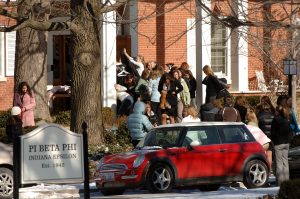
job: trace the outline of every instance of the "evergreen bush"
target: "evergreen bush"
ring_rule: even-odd
[[[62,111],[58,113],[55,117],[54,123],[60,124],[63,125],[70,126],[71,116],[71,111]]]

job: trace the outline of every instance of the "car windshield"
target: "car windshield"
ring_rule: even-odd
[[[179,142],[180,133],[180,129],[161,128],[157,128],[152,130],[145,136],[143,140],[141,140],[137,146],[137,148],[150,149],[148,148],[155,149],[165,148],[172,147],[177,147]]]

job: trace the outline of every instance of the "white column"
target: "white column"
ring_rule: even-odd
[[[190,69],[194,76],[195,78],[196,76],[196,33],[195,18],[191,18],[193,19],[187,19],[187,62],[189,65]]]
[[[240,27],[237,29],[238,30],[233,32],[231,40],[231,52],[230,50],[231,56],[231,68],[232,90],[242,92],[246,92],[249,90],[248,85],[248,48],[247,37],[248,27]],[[243,20],[244,18],[247,13],[248,3],[247,1],[239,1],[239,3],[236,3],[236,10],[238,14],[240,20]],[[243,11],[245,13],[239,13],[239,11]],[[232,1],[233,3],[236,1]]]
[[[198,106],[204,102],[205,100],[205,93],[206,87],[202,84],[202,80],[204,76],[202,70],[203,66],[206,65],[211,65],[211,45],[210,47],[211,39],[211,21],[210,17],[201,7],[198,3],[198,1],[196,1],[196,53],[196,72],[197,88],[197,92],[196,101]],[[210,8],[211,6],[211,1],[209,0],[205,0],[203,1],[206,6]]]
[[[102,103],[103,107],[110,107],[114,110],[116,110],[116,92],[114,86],[116,82],[116,25],[115,23],[116,15],[115,11],[103,14],[104,21],[102,25],[101,36],[101,68],[102,80],[101,84],[102,88],[102,96],[103,100]],[[113,4],[116,1],[112,1]]]

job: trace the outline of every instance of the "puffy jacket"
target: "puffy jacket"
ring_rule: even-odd
[[[137,101],[134,106],[133,113],[129,115],[127,122],[128,129],[129,129],[132,140],[141,140],[152,127],[153,129],[153,127],[146,115],[144,115],[145,108],[145,104],[143,102],[139,101]]]
[[[290,124],[289,120],[279,115],[275,117],[274,118],[271,123],[271,140],[273,141],[274,145],[286,144],[290,143],[291,139],[291,133]]]
[[[160,77],[156,78],[158,79],[150,79],[149,81],[149,85],[148,85],[150,93],[151,93],[151,101],[154,102],[160,102],[160,97],[161,95],[159,91],[158,92],[158,87],[160,79]]]
[[[259,127],[270,139],[271,131],[271,124],[274,117],[273,113],[271,112],[265,111],[261,111],[263,112],[259,112],[257,116],[258,120]]]

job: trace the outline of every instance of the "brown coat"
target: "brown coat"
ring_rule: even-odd
[[[232,122],[241,122],[241,118],[239,112],[240,111],[238,111],[233,107],[225,107],[219,111],[221,112],[219,113],[223,113],[222,114],[223,121]]]

